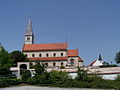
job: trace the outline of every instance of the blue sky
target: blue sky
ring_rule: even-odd
[[[78,48],[80,57],[84,60],[84,64],[87,65],[94,60],[98,58],[98,54],[101,53],[104,60],[110,63],[111,61],[115,64],[114,59],[115,55],[119,50],[120,52],[120,0],[0,0],[0,41],[7,51],[12,52],[10,51],[17,50],[21,50],[24,42],[24,33],[25,33],[28,20],[28,17],[31,16],[33,25],[33,29],[35,36],[35,43],[58,43],[65,42],[66,37],[68,42],[69,46],[69,50],[70,49]]]

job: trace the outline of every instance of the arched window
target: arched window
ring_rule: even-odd
[[[45,63],[46,66],[48,66],[48,63]]]
[[[39,54],[39,57],[42,57],[42,54]]]
[[[70,59],[70,64],[73,65],[74,63],[74,59]]]
[[[56,66],[56,63],[54,61],[53,66]]]
[[[35,57],[35,54],[32,54],[32,57]]]
[[[50,55],[47,53],[46,56],[47,57]]]
[[[27,56],[29,55],[25,54],[26,57],[29,57]]]
[[[55,58],[56,54],[56,53],[54,53],[53,55]]]
[[[61,56],[63,56],[63,53],[61,53]]]
[[[63,66],[63,62],[61,62],[61,66]]]

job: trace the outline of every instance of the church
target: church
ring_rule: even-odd
[[[37,63],[41,64],[45,64],[48,67],[56,67],[60,68],[61,66],[66,67],[70,66],[77,67],[79,66],[80,67],[84,66],[83,65],[83,61],[80,57],[78,51],[78,49],[68,49],[68,45],[67,42],[61,43],[56,43],[40,44],[35,44],[34,41],[35,36],[34,35],[33,31],[31,18],[29,18],[27,28],[25,35],[25,40],[22,50],[23,54],[24,53],[31,63],[31,65],[35,65]]]

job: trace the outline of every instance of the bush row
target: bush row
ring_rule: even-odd
[[[17,85],[22,83],[23,82],[19,79],[0,79],[0,88],[7,87],[11,85]]]

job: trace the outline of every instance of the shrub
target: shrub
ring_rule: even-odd
[[[118,76],[115,78],[115,80],[120,81],[120,75],[116,75]]]
[[[21,75],[22,81],[26,83],[27,79],[31,77],[31,72],[28,70],[23,70],[21,73]]]
[[[64,69],[66,68],[62,65],[61,67],[60,65],[60,69]]]
[[[28,78],[27,80],[27,84],[33,85],[37,83],[36,82],[34,78]]]
[[[15,85],[20,84],[23,82],[19,79],[0,79],[0,87],[6,87],[11,85]]]

